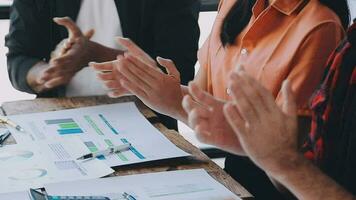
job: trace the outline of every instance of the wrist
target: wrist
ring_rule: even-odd
[[[99,56],[97,52],[100,47],[99,44],[90,40],[88,40],[86,56],[85,61],[86,59],[87,63],[89,63],[93,61],[96,62],[98,62],[99,58]]]
[[[88,62],[104,62],[111,61],[116,59],[118,55],[123,54],[124,52],[119,50],[110,48],[102,45],[93,41],[89,40],[88,45],[88,52],[87,54]]]
[[[28,72],[26,78],[28,85],[34,92],[38,94],[43,92],[44,88],[42,83],[39,82],[39,77],[41,73],[41,71],[46,70],[44,69],[48,68],[48,64],[44,62],[39,62],[33,66]]]
[[[187,121],[188,116],[184,109],[183,108],[182,103],[184,95],[184,93],[182,89],[179,91],[181,91],[179,97],[177,98],[176,105],[174,111],[174,112],[170,115],[174,118],[180,121],[185,122]]]
[[[291,151],[287,153],[285,153],[277,159],[273,165],[267,169],[265,169],[266,173],[270,176],[280,181],[284,180],[292,174],[296,172],[300,167],[306,163],[306,160],[303,155],[299,153],[296,151]]]

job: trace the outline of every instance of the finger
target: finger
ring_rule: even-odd
[[[291,88],[290,82],[287,80],[283,82],[282,89],[282,99],[283,97],[282,111],[286,114],[290,116],[297,116],[297,106],[294,95]]]
[[[198,140],[203,143],[210,144],[214,144],[214,140],[210,139],[212,138],[212,135],[210,131],[209,132],[208,123],[209,122],[203,121],[197,126],[196,126],[194,130],[196,134]]]
[[[269,91],[265,88],[256,80],[250,76],[244,71],[239,73],[244,77],[255,90],[257,95],[256,100],[258,100],[260,104],[261,103],[263,108],[264,108],[268,111],[272,111],[275,106],[275,98],[270,91]],[[253,98],[255,97],[250,97]]]
[[[192,129],[195,129],[196,126],[200,125],[201,122],[202,124],[202,121],[208,121],[208,119],[211,113],[205,109],[201,108],[195,108],[190,112],[189,112],[188,116],[188,120],[189,124]]]
[[[85,33],[84,32],[84,37],[85,37],[89,40],[94,36],[95,32],[95,30],[94,29],[90,29],[90,30]]]
[[[66,27],[69,33],[69,38],[71,38],[82,37],[83,35],[81,31],[77,25],[68,17],[64,17],[62,18],[54,18],[53,20],[59,25]]]
[[[121,80],[120,82],[121,84],[126,90],[140,98],[145,99],[148,97],[147,93],[135,84],[134,84],[129,80]]]
[[[42,72],[42,80],[47,81],[48,81],[55,78],[62,76],[66,76],[70,74],[74,74],[76,72],[73,69],[67,68],[60,66],[54,66],[47,69]]]
[[[111,80],[109,81],[105,81],[104,84],[106,87],[107,88],[111,90],[118,89],[122,88],[122,87],[119,81],[115,80]]]
[[[241,76],[236,73],[234,73],[232,83],[230,86],[231,91],[231,95],[238,109],[240,114],[243,118],[244,120],[250,124],[261,121],[260,120],[258,114],[255,109],[247,95],[246,97],[245,90],[253,89],[244,81],[244,80]]]
[[[60,86],[63,85],[67,84],[68,80],[69,80],[68,77],[62,76],[60,77],[58,77],[53,79],[49,81],[44,84],[44,87],[48,89],[52,89]]]
[[[128,38],[118,37],[118,40],[119,44],[120,44],[127,48],[128,52],[142,60],[146,64],[155,68],[156,66],[156,62],[145,52],[133,42],[129,39]]]
[[[98,79],[106,82],[107,81],[116,81],[115,77],[113,73],[108,72],[106,73],[98,73],[97,76]]]
[[[117,98],[129,95],[132,95],[130,92],[125,89],[121,89],[123,90],[114,90],[109,92],[108,95],[110,98]]]
[[[90,61],[89,66],[93,68],[94,70],[102,72],[112,72],[114,67],[114,62],[117,62],[115,61],[111,61],[109,62],[99,63],[91,62]]]
[[[195,100],[199,103],[210,108],[213,108],[210,106],[215,105],[216,101],[216,99],[211,95],[199,88],[195,83],[191,82],[190,84],[189,82],[189,86],[188,88],[190,93],[194,99]]]
[[[158,68],[153,68],[149,66],[136,57],[135,57],[128,53],[125,53],[125,58],[126,58],[132,63],[134,67],[130,68],[132,72],[137,74],[144,79],[150,82],[157,80],[164,75],[161,71],[158,70]]]
[[[68,53],[69,52],[71,51],[68,51],[66,55],[63,55],[63,56],[52,59],[50,62],[51,67],[57,67],[66,68],[70,66],[73,66],[73,61],[77,60],[77,58],[73,55],[70,53]]]
[[[247,75],[245,72],[241,71],[237,73],[232,72],[230,76],[229,87],[231,91],[231,96],[237,100],[236,97],[236,91],[240,90],[244,95],[249,103],[251,107],[257,114],[261,115],[269,111],[268,107],[265,101],[261,97],[266,95],[265,94],[261,94],[261,88],[259,87],[259,83],[256,83],[256,80]],[[273,102],[274,104],[274,99]]]
[[[160,57],[157,57],[157,61],[161,66],[165,67],[169,75],[171,75],[180,79],[180,73],[177,69],[173,61],[169,59],[165,59]]]
[[[155,83],[155,80],[147,78],[147,76],[143,76],[143,72],[140,72],[138,73],[139,70],[134,70],[138,68],[136,67],[127,59],[122,56],[118,57],[120,58],[118,62],[117,69],[120,73],[121,75],[127,79],[132,83],[133,83],[138,87],[147,92],[147,93],[153,90],[152,86],[151,86],[154,81]]]
[[[60,53],[60,56],[62,56],[68,52],[68,51],[72,46],[73,45],[69,43],[65,43]]]
[[[193,110],[197,105],[196,101],[195,103],[194,101],[191,97],[190,95],[186,95],[186,97],[185,95],[182,102],[182,106],[184,110],[185,110],[188,115],[189,113],[189,112]]]
[[[76,68],[72,65],[74,64],[70,61],[72,61],[72,57],[67,58],[69,59],[64,59],[58,58],[52,59],[49,63],[50,67],[47,68],[44,72],[44,74],[48,75],[52,75],[52,76],[59,73],[68,72],[76,72]]]
[[[226,103],[224,107],[224,113],[225,117],[232,128],[237,135],[244,134],[246,134],[245,127],[246,123],[239,113],[237,108],[235,107],[233,103]]]

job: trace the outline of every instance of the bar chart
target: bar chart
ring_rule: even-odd
[[[54,125],[58,126],[58,128],[57,132],[61,135],[79,134],[83,133],[83,131],[75,121],[71,118],[66,118],[68,119],[61,119],[45,120],[45,123],[48,125]]]

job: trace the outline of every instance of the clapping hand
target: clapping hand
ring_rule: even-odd
[[[271,93],[241,69],[241,70],[232,73],[229,83],[233,101],[225,105],[224,111],[226,118],[236,134],[240,142],[243,149],[252,160],[261,168],[268,172],[278,172],[279,167],[288,164],[291,159],[298,157],[297,132],[297,108],[289,82],[285,81],[282,88],[283,101],[283,105],[279,107],[275,104],[275,99]]]
[[[202,90],[195,84],[191,83],[189,86],[189,91],[190,95],[185,95],[183,102],[183,106],[188,115],[188,123],[191,128],[196,132],[198,139],[202,142],[213,145],[232,153],[243,155],[244,153],[240,147],[238,138],[231,127],[228,123],[224,116],[223,109],[225,102],[217,99]]]
[[[90,40],[94,33],[94,30],[91,30],[85,33],[83,33],[75,23],[68,17],[62,18],[54,18],[55,22],[60,25],[66,27],[69,33],[69,37],[63,41],[58,45],[56,50],[52,53],[52,57],[49,63],[49,66],[39,72],[40,74],[37,78],[38,84],[42,86],[43,90],[48,90],[60,86],[68,84],[74,75],[84,67],[87,66],[91,58],[90,53]]]

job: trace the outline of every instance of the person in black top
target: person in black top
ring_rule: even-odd
[[[73,96],[68,94],[69,85],[77,83],[73,80],[86,81],[90,84],[93,80],[85,74],[77,78],[80,73],[89,69],[88,62],[104,62],[116,59],[117,55],[122,54],[124,50],[108,46],[92,39],[93,35],[104,35],[104,40],[106,32],[100,34],[100,27],[110,28],[111,23],[117,33],[123,33],[117,36],[129,37],[153,57],[160,55],[172,58],[180,66],[181,80],[184,85],[194,78],[194,66],[196,62],[199,36],[199,27],[197,22],[200,4],[198,0],[181,0],[177,1],[155,0],[111,0],[114,2],[95,0],[14,0],[11,10],[10,21],[10,30],[6,38],[6,45],[9,49],[7,56],[9,77],[14,87],[21,91],[36,94],[40,97],[58,97]],[[80,29],[81,27],[73,22],[85,24],[87,22],[92,23],[96,20],[104,23],[98,23],[94,31]],[[168,128],[177,129],[177,121],[160,114],[161,119]],[[117,13],[106,14],[107,8],[116,7]],[[115,21],[111,16],[119,16]],[[77,92],[81,92],[82,88],[77,88]],[[104,5],[112,2],[112,6]],[[85,20],[89,17],[94,20]],[[55,18],[57,17],[69,17],[67,18]],[[107,38],[113,36],[108,34]],[[110,40],[115,41],[114,37]]]

